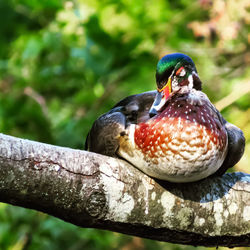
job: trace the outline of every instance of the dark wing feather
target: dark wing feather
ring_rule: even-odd
[[[227,170],[235,165],[241,158],[244,152],[245,146],[245,138],[243,133],[239,128],[232,124],[226,121],[225,122],[225,126],[227,131],[228,139],[228,151],[225,159],[222,165],[219,170],[214,174],[218,176],[220,176],[224,174]]]
[[[136,124],[140,122],[146,121],[149,117],[149,110],[154,100],[155,94],[156,96],[156,91],[149,91],[137,95],[133,95],[125,98],[118,103],[108,112],[100,116],[94,123],[92,127],[87,136],[85,144],[85,149],[94,152],[110,156],[116,156],[116,152],[119,146],[118,136],[123,132],[124,132],[127,126],[132,123]]]
[[[125,126],[125,117],[121,112],[113,111],[115,112],[110,112],[103,115],[98,118],[94,123],[87,137],[85,148],[86,149],[93,152],[97,153],[106,154],[104,155],[114,156],[115,153],[119,145],[117,140],[116,137],[124,130]]]
[[[216,108],[216,112],[226,129],[228,138],[228,151],[225,159],[222,165],[213,175],[216,176],[220,176],[224,174],[228,169],[233,167],[241,158],[244,152],[245,146],[245,138],[243,133],[241,129],[240,129],[236,126],[230,123],[225,120],[217,109]]]

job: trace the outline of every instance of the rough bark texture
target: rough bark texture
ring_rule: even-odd
[[[193,184],[172,184],[154,180],[145,175],[135,168],[124,161],[84,151],[69,149],[21,139],[0,134],[0,201],[41,211],[82,227],[90,227],[110,230],[152,239],[176,243],[209,246],[250,246],[250,175],[242,173],[229,173],[220,178],[210,178]]]

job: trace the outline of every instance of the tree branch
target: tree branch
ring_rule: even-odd
[[[70,149],[21,139],[0,134],[0,201],[44,212],[76,225],[110,230],[132,235],[158,240],[176,243],[209,246],[250,246],[250,175],[242,173],[229,173],[220,178],[210,178],[196,183],[182,184],[172,184],[154,180],[145,175],[125,161],[84,151]]]

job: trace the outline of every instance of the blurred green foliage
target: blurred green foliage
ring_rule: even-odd
[[[156,64],[159,58],[167,53],[180,52],[190,55],[195,62],[204,85],[204,90],[212,101],[217,104],[226,119],[240,127],[244,132],[247,140],[246,153],[235,169],[249,173],[250,149],[250,69],[249,0],[232,1],[186,0],[171,1],[167,0],[147,1],[141,0],[107,0],[101,1],[93,0],[69,1],[47,0],[42,1],[34,0],[0,0],[0,131],[6,134],[73,148],[83,148],[86,135],[93,121],[117,102],[128,95],[150,90],[155,88],[154,76]],[[73,249],[171,249],[194,249],[188,246],[181,246],[142,239],[105,231],[90,229],[81,229],[52,217],[33,211],[1,204],[0,209],[0,249]],[[222,99],[229,94],[229,99]]]

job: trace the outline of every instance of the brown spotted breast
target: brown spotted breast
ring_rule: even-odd
[[[136,125],[132,124],[128,129],[128,135],[120,139],[120,146],[118,154],[149,175],[156,178],[175,182],[188,182],[202,179],[216,172],[222,164],[225,158],[227,151],[227,132],[215,108],[204,93],[193,89],[185,93],[174,93],[169,99],[161,112],[145,122]]]

